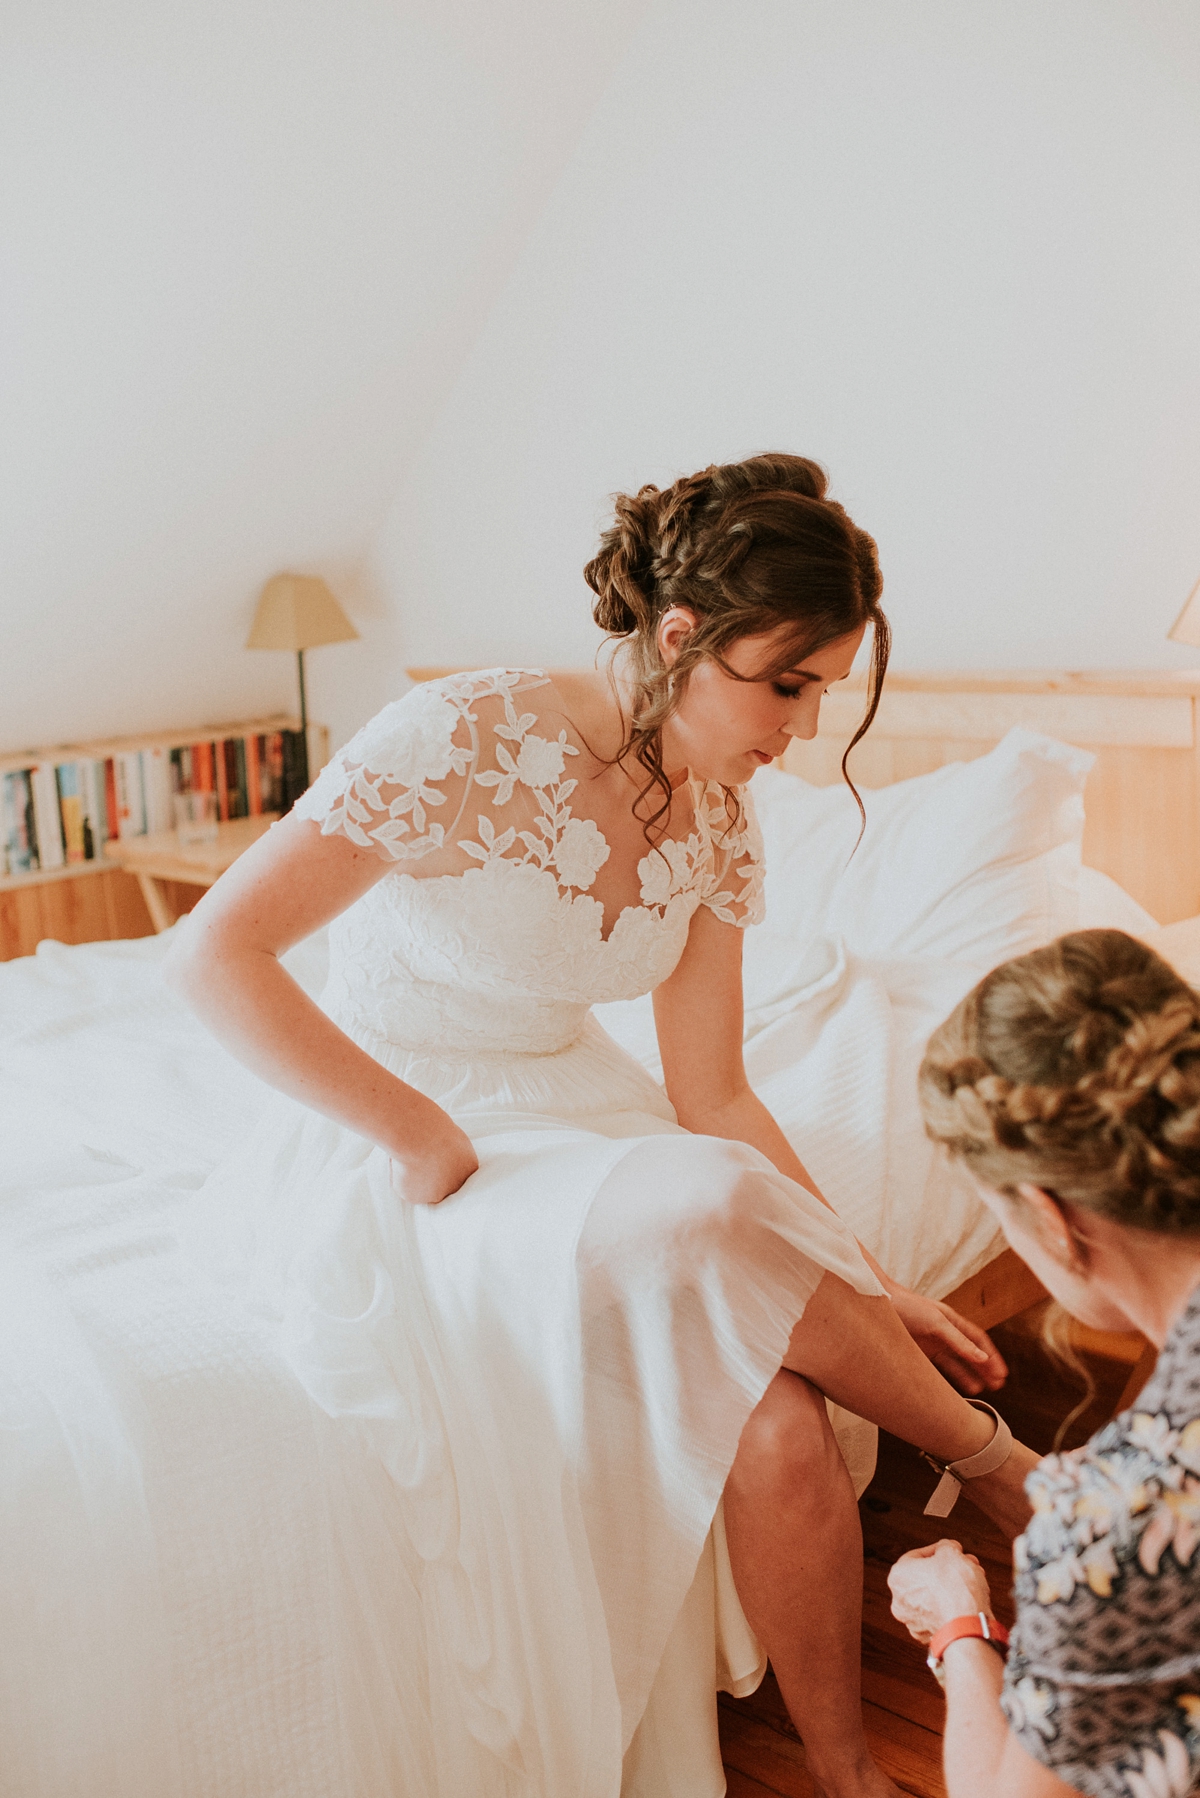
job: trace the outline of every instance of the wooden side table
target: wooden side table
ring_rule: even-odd
[[[265,814],[219,823],[215,841],[181,845],[174,830],[107,842],[104,854],[109,861],[135,875],[157,934],[171,927],[176,920],[158,882],[165,880],[209,888],[246,849],[263,835],[276,820],[278,814]]]

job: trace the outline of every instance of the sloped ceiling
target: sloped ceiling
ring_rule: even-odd
[[[582,575],[609,492],[769,448],[800,450],[827,465],[834,493],[878,539],[899,667],[1194,667],[1199,656],[1164,637],[1200,572],[1200,16],[1195,0],[908,0],[898,7],[875,0],[657,0],[597,108],[407,475],[380,541],[380,563],[412,661],[581,662],[597,642]],[[469,520],[452,529],[462,492],[475,496]]]
[[[9,0],[0,25],[0,236],[3,240],[3,419],[0,432],[0,748],[233,716],[294,702],[289,658],[241,650],[258,586],[284,565],[327,573],[364,631],[364,643],[321,652],[362,686],[364,708],[397,661],[387,603],[366,575],[366,551],[411,458],[645,8],[640,0],[563,7],[557,0],[287,0],[216,0],[186,8],[128,0],[87,8],[73,0]]]

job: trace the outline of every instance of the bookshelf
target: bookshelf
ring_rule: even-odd
[[[0,842],[0,961],[31,952],[45,936],[69,943],[147,935],[155,927],[135,875],[106,857],[102,831],[86,859],[66,860],[58,866],[8,870],[8,842]],[[171,780],[180,780],[180,752],[187,752],[182,764],[185,775],[208,744],[217,754],[230,744],[242,743],[243,787],[246,738],[261,743],[300,731],[300,719],[288,713],[268,717],[17,750],[0,754],[0,798],[11,801],[1,822],[9,830],[14,790],[4,777],[39,769],[54,782],[57,769],[118,764],[119,758],[136,758],[138,770],[154,764],[158,786],[167,781],[166,804]],[[324,726],[309,724],[307,738],[309,778],[314,778],[328,758],[328,733]],[[182,880],[163,883],[167,899],[176,914],[190,909],[204,889],[200,884]],[[152,822],[163,826],[143,792],[140,827],[118,829],[118,837],[136,842]],[[222,776],[222,813],[234,817],[242,816],[233,787],[226,801]],[[272,809],[262,787],[249,809],[258,814]],[[47,791],[62,790],[42,787],[43,816]],[[158,811],[163,809],[163,791],[157,792]],[[209,756],[212,781],[216,781],[215,764]],[[192,784],[206,784],[200,773]],[[173,751],[176,773],[170,774]]]

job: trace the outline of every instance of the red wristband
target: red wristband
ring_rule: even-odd
[[[981,1612],[957,1617],[945,1624],[932,1638],[928,1647],[927,1664],[939,1682],[943,1681],[941,1662],[947,1648],[955,1640],[967,1638],[983,1639],[1004,1656],[1009,1644],[1009,1633],[1001,1623]]]

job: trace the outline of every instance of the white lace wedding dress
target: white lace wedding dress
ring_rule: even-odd
[[[189,1228],[193,1248],[269,1316],[293,1372],[337,1429],[358,1432],[387,1471],[384,1524],[395,1550],[388,1578],[355,1600],[394,1664],[395,1711],[366,1722],[381,1792],[411,1798],[702,1798],[725,1790],[715,1728],[715,1688],[753,1689],[763,1660],[735,1598],[721,1526],[720,1497],[744,1422],[780,1363],[791,1329],[826,1268],[868,1293],[880,1291],[846,1227],[750,1147],[682,1132],[661,1087],[598,1026],[591,1005],[646,993],[674,969],[698,905],[739,926],[756,919],[763,871],[751,817],[731,829],[722,791],[693,783],[688,827],[640,861],[640,892],[604,933],[605,907],[591,892],[610,852],[570,771],[581,750],[553,684],[537,671],[492,670],[420,686],[380,713],[323,772],[296,812],[384,857],[390,872],[334,923],[325,1010],[381,1064],[440,1103],[473,1138],[481,1167],[460,1192],[435,1209],[409,1206],[394,1195],[383,1150],[286,1098],[274,1098],[253,1139],[212,1177]],[[451,852],[458,871],[421,878],[421,858]]]

